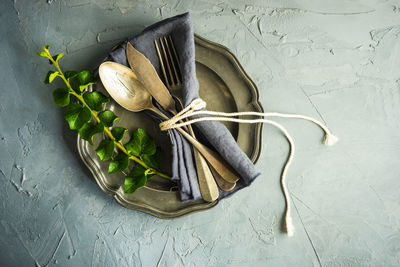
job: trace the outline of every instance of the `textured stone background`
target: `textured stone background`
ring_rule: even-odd
[[[400,138],[400,3],[396,1],[373,0],[353,1],[289,1],[219,1],[205,0],[187,1],[69,0],[1,0],[0,5],[0,200],[0,266],[213,266],[400,266],[400,166],[399,162]],[[188,10],[192,12],[196,33],[227,46],[235,53],[260,90],[260,98],[265,110],[307,114],[323,120],[341,139],[338,145],[328,148],[320,144],[322,132],[309,123],[282,120],[295,137],[297,153],[288,177],[288,184],[293,198],[296,235],[290,239],[279,230],[284,204],[279,183],[279,175],[288,151],[287,143],[278,131],[268,126],[264,126],[262,155],[257,165],[263,174],[251,187],[222,202],[213,209],[174,220],[161,220],[142,213],[125,209],[100,190],[83,164],[79,160],[75,146],[75,134],[66,130],[61,110],[52,103],[51,89],[41,84],[48,67],[34,52],[48,42],[56,52],[67,51],[62,66],[73,69],[94,68],[113,45],[156,21]]]

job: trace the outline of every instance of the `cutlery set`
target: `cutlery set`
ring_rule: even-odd
[[[164,120],[169,120],[168,116],[152,104],[153,97],[163,109],[173,115],[177,115],[176,104],[183,108],[182,104],[180,70],[180,64],[172,38],[169,36],[153,41],[156,49],[165,83],[165,85],[158,75],[154,67],[148,59],[128,42],[126,48],[126,53],[130,68],[114,62],[108,61],[101,64],[99,68],[99,75],[105,88],[114,100],[127,110],[135,112],[146,110],[152,111]],[[194,157],[201,195],[205,201],[212,202],[218,199],[219,195],[218,187],[227,192],[233,190],[239,177],[230,167],[228,163],[217,153],[204,145],[197,140],[191,125],[176,129],[194,146]]]

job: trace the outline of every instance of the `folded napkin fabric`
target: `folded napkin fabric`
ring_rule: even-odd
[[[199,84],[196,76],[194,34],[191,18],[189,12],[184,14],[163,20],[150,26],[129,41],[134,47],[149,59],[157,71],[160,77],[160,64],[157,53],[153,41],[165,36],[171,36],[173,40],[180,61],[183,90],[183,104],[186,106],[199,96]],[[220,199],[225,197],[251,184],[260,174],[248,157],[239,147],[229,131],[222,123],[214,121],[197,122],[194,128],[199,130],[201,134],[211,145],[231,166],[240,176],[240,178],[234,190],[230,192],[220,191]],[[201,198],[191,144],[179,133],[175,130],[169,130],[172,147],[171,155],[172,157],[172,178],[180,181],[180,186],[181,200],[184,201],[196,200]],[[126,46],[126,41],[117,48],[110,52],[110,57],[116,62],[128,66],[125,50]]]

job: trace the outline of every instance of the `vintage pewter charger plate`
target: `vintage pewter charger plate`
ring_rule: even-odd
[[[234,55],[225,47],[195,35],[196,71],[200,86],[200,97],[207,102],[207,109],[216,111],[231,112],[251,111],[264,112],[258,100],[258,91],[255,85],[247,75]],[[77,144],[79,153],[84,163],[88,166],[100,188],[106,193],[113,196],[121,205],[127,208],[137,210],[162,218],[173,218],[193,212],[210,208],[216,205],[218,201],[210,203],[201,200],[189,202],[181,202],[176,185],[159,177],[152,178],[145,187],[140,189],[133,194],[124,194],[123,189],[124,174],[107,174],[108,162],[101,162],[94,150],[102,139],[100,135],[94,137],[95,146],[91,146],[78,136]],[[157,145],[161,147],[164,153],[162,171],[171,174],[169,160],[170,140],[166,133],[159,130],[158,123],[142,112],[136,113],[128,111],[118,105],[115,101],[111,100],[106,106],[121,118],[115,122],[115,126],[123,126],[131,133],[139,127],[145,129],[154,139]],[[261,136],[262,124],[239,124],[224,122],[241,148],[255,164],[261,152]],[[108,95],[100,81],[88,90],[96,90]],[[127,134],[122,141],[126,143],[130,138]]]

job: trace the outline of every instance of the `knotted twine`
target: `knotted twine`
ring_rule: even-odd
[[[288,141],[290,149],[288,158],[284,166],[281,176],[281,184],[286,204],[285,217],[285,229],[289,237],[294,235],[294,227],[291,215],[291,201],[286,182],[286,173],[294,157],[295,147],[293,139],[286,129],[280,124],[274,121],[267,119],[247,119],[231,118],[229,117],[246,116],[273,117],[292,118],[310,121],[319,126],[325,133],[324,144],[330,146],[334,145],[339,139],[321,122],[311,117],[303,115],[271,112],[267,113],[253,112],[239,112],[229,113],[203,110],[206,106],[206,102],[199,98],[194,100],[186,107],[170,119],[160,123],[159,126],[162,131],[183,127],[197,122],[206,121],[227,121],[241,123],[266,123],[274,126],[280,130],[285,136]],[[197,115],[212,115],[187,120],[186,122],[182,120]]]

